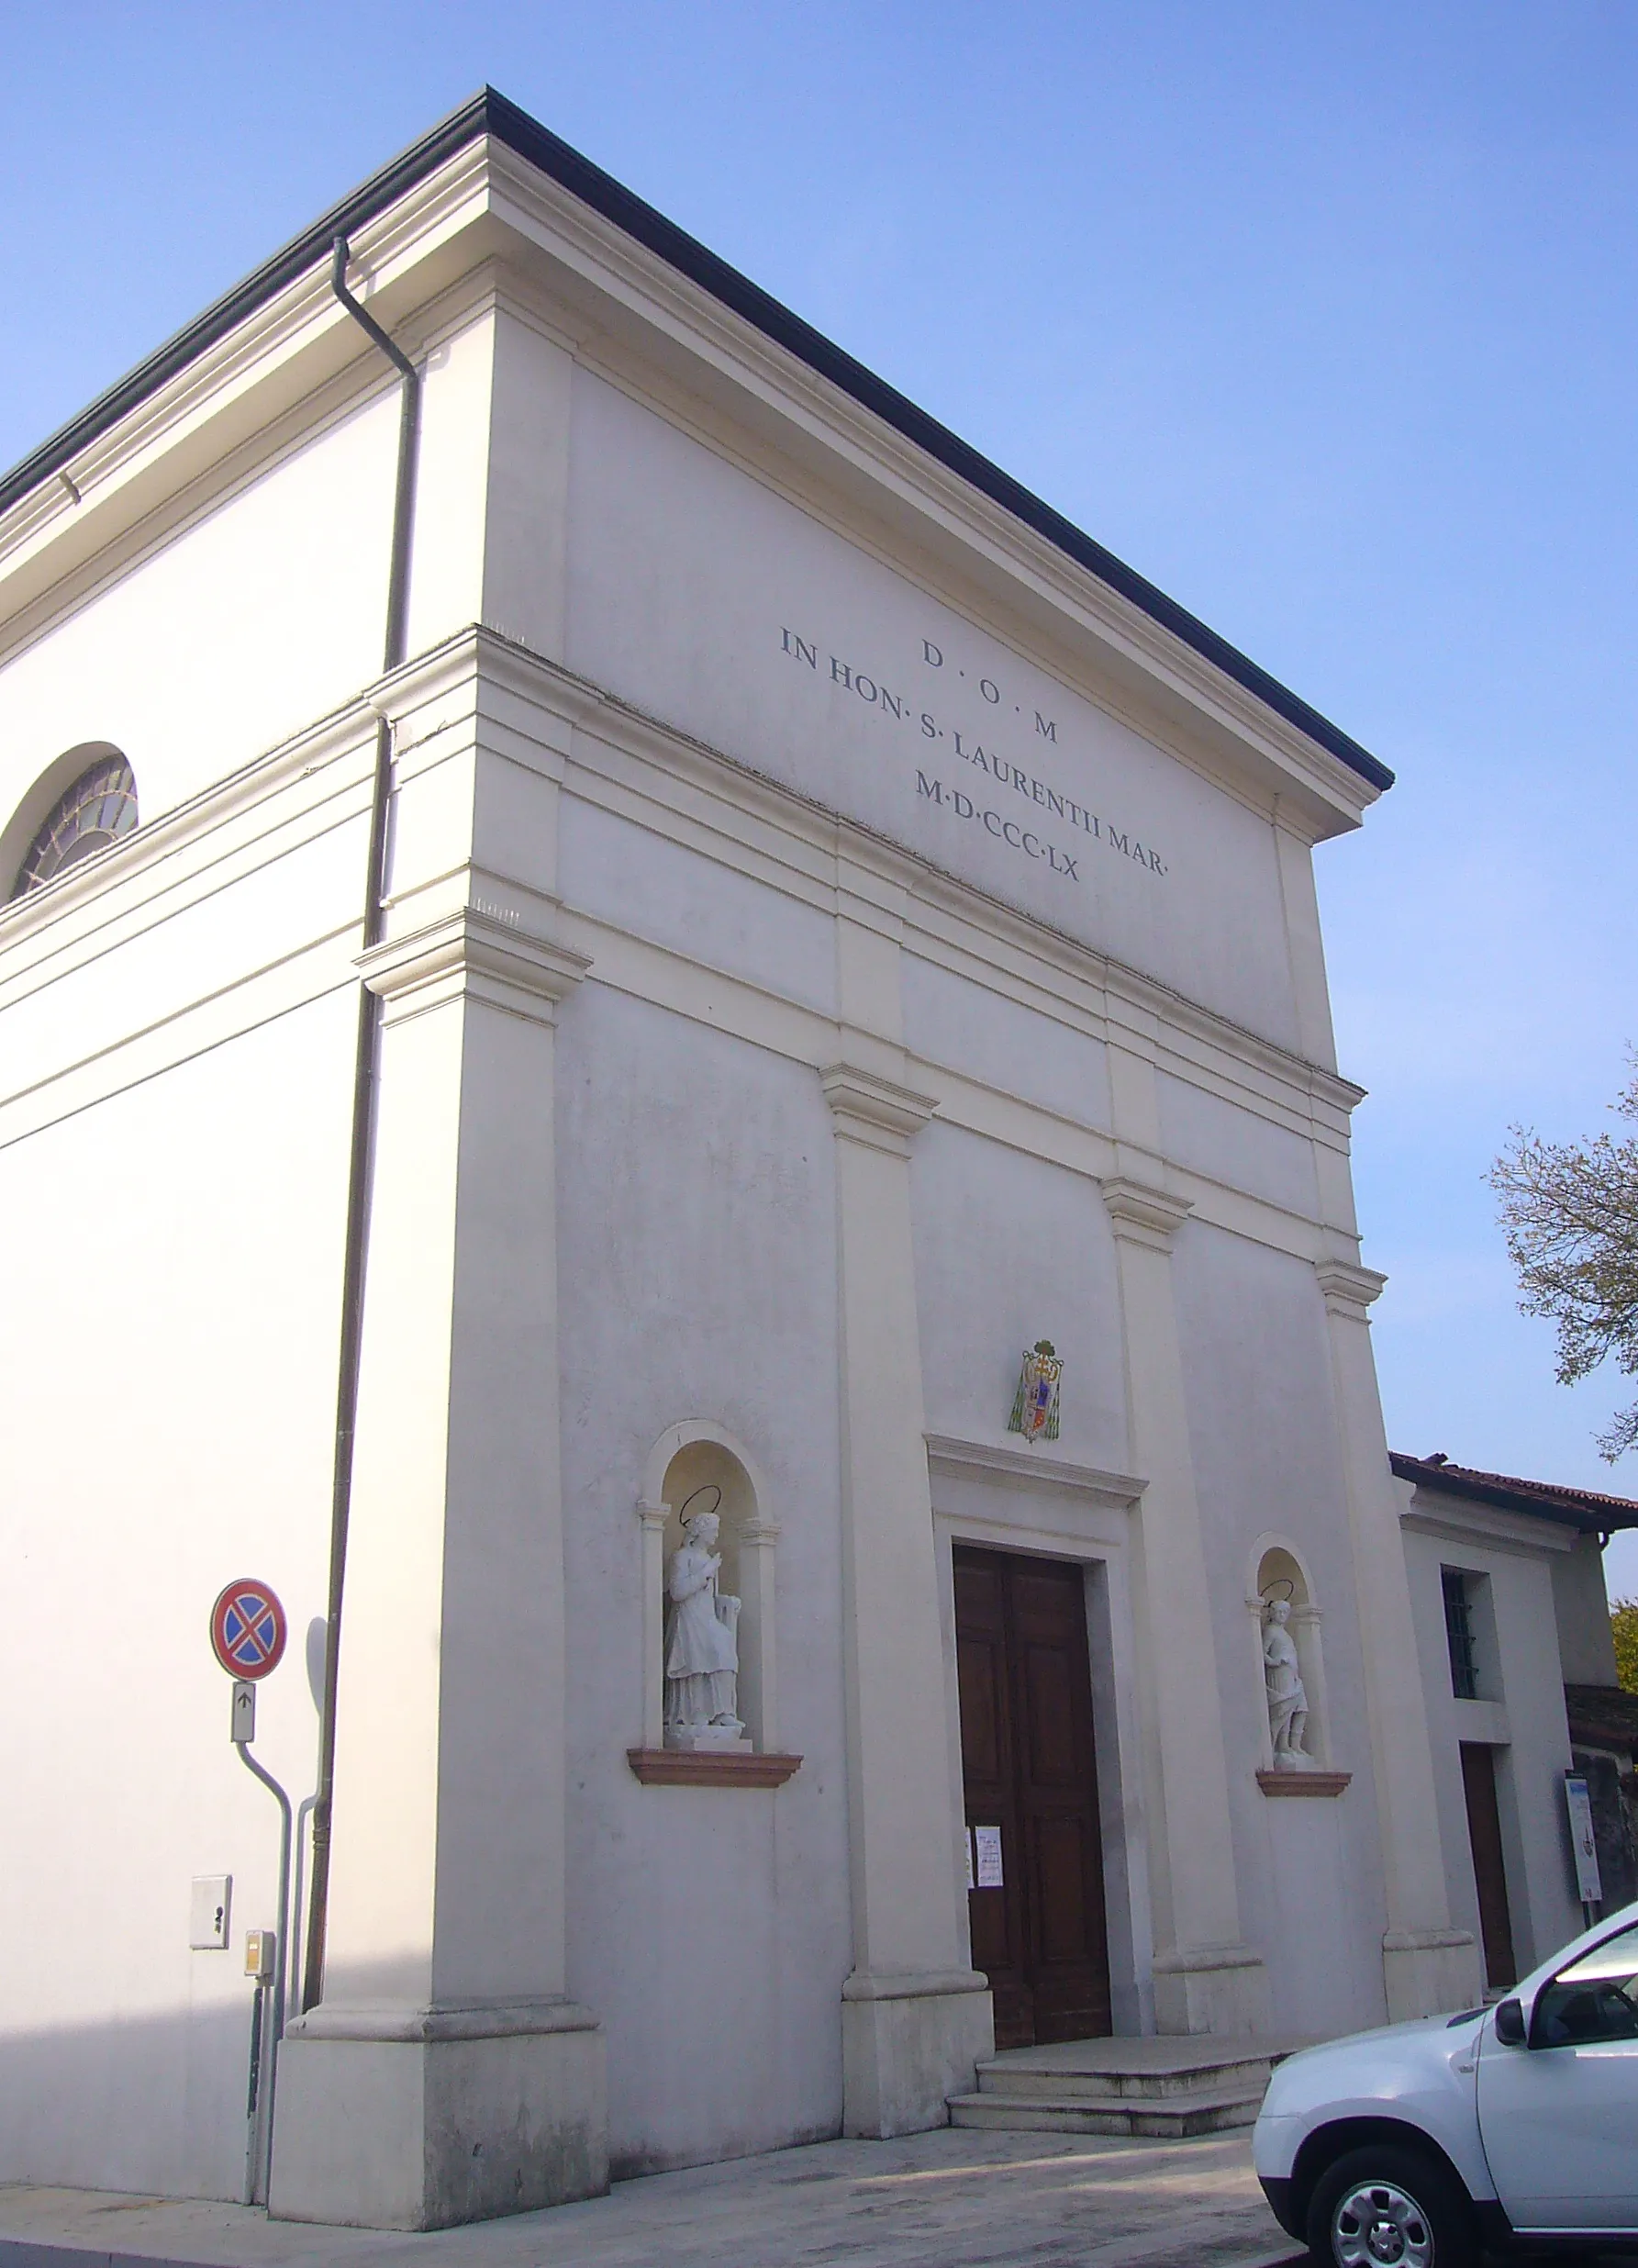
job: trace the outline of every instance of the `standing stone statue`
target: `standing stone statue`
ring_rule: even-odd
[[[720,1522],[715,1510],[684,1518],[684,1544],[671,1558],[667,1578],[668,1606],[665,1635],[665,1735],[667,1745],[681,1748],[735,1748],[750,1746],[737,1712],[737,1626],[741,1602],[717,1590],[722,1555],[716,1549]]]
[[[1299,1769],[1314,1762],[1302,1742],[1309,1708],[1296,1646],[1287,1629],[1290,1609],[1287,1600],[1275,1599],[1265,1609],[1264,1656],[1273,1758],[1276,1769]]]

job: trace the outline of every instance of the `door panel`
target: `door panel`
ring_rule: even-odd
[[[1077,1780],[1077,1759],[1074,1736],[1074,1707],[1070,1690],[1070,1666],[1063,1651],[1031,1645],[1025,1656],[1025,1690],[1028,1696],[1030,1742],[1029,1774],[1035,1787],[1075,1787]]]
[[[1517,1982],[1495,1774],[1495,1750],[1487,1745],[1462,1743],[1460,1748],[1465,1805],[1480,1917],[1481,1934],[1488,1988],[1497,1992]]]
[[[1037,1868],[1041,1886],[1039,1954],[1043,1964],[1063,1963],[1079,1959],[1085,1948],[1085,1883],[1083,1879],[1081,1838],[1077,1824],[1072,1820],[1046,1819],[1039,1824],[1036,1833]]]
[[[965,1770],[986,1783],[996,1783],[1001,1779],[1001,1673],[997,1645],[976,1638],[958,1649],[958,1680]]]
[[[969,1894],[974,1962],[990,1975],[998,2047],[1108,2034],[1109,1993],[1084,1577],[1080,1566],[961,1547],[954,1554],[958,1669],[968,1826],[997,1826],[1002,1837],[1003,1883]]]
[[[1025,1974],[1020,1912],[1012,1887],[1018,1866],[1018,1832],[1011,1769],[1013,1740],[1010,1681],[1006,1653],[1006,1604],[999,1570],[986,1556],[964,1565],[958,1554],[955,1574],[958,1636],[958,1675],[967,1821],[999,1827],[1002,1836],[1003,1887],[968,1894],[973,1962],[991,1979],[997,2044],[1009,2045],[1033,2039],[1033,2008]]]
[[[1483,2026],[1478,2076],[1478,2107],[1482,2140],[1499,2195],[1516,2229],[1638,2229],[1638,1928],[1628,1927],[1571,1964],[1536,1994],[1529,2047],[1510,2047],[1496,2039],[1492,2023]]]

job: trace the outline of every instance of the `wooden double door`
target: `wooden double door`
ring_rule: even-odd
[[[964,1774],[972,1883],[969,1894],[973,1964],[988,1975],[994,2000],[997,2048],[1108,2035],[1112,2025],[1084,1570],[1080,1565],[960,1546],[954,1551],[957,1655]]]

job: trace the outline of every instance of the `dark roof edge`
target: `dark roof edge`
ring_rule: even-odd
[[[1424,1459],[1392,1451],[1388,1461],[1397,1476],[1421,1488],[1442,1491],[1499,1508],[1575,1527],[1585,1533],[1604,1533],[1638,1525],[1638,1504],[1623,1516],[1615,1499],[1577,1503],[1578,1492],[1566,1490],[1561,1496],[1546,1497],[1488,1480],[1477,1480],[1458,1469],[1432,1465]]]
[[[944,426],[493,88],[486,88],[450,115],[137,366],[0,480],[2,513],[260,306],[325,258],[336,234],[354,232],[468,142],[485,133],[492,135],[1074,560],[1377,789],[1391,788],[1395,775],[1369,752],[1217,633]]]
[[[184,369],[189,362],[320,261],[327,261],[336,235],[351,234],[485,129],[488,106],[497,99],[487,90],[452,113],[273,255],[140,363],[0,479],[0,513],[8,509],[39,483],[67,464],[74,453]]]

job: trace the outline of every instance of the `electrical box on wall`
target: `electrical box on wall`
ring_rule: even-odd
[[[190,1950],[227,1950],[228,1943],[232,1879],[229,1874],[193,1877],[191,1887],[189,1942]]]

